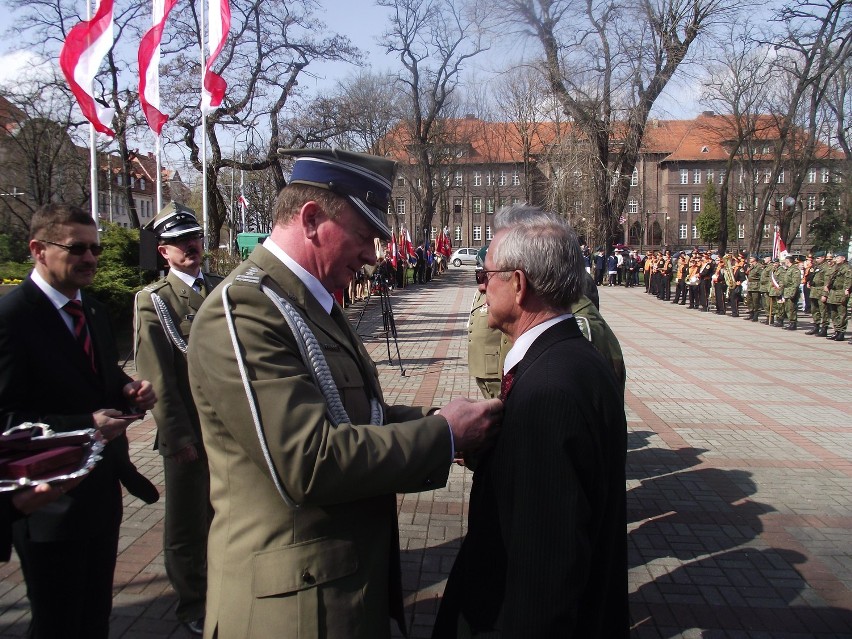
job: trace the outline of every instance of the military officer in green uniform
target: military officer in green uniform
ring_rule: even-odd
[[[781,303],[781,299],[783,292],[783,280],[779,261],[776,257],[771,263],[766,270],[768,272],[767,283],[767,296],[768,300],[767,309],[767,324],[772,326],[783,327],[783,318],[782,320],[783,308]]]
[[[214,515],[208,543],[208,589],[205,630],[206,639],[285,639],[299,637],[390,638],[392,617],[404,628],[397,518],[396,494],[444,487],[456,452],[475,453],[494,435],[502,414],[501,401],[456,398],[441,409],[386,405],[376,368],[331,293],[346,286],[359,267],[376,262],[374,238],[390,239],[391,233],[385,220],[396,163],[386,158],[334,149],[280,150],[280,158],[295,157],[289,184],[278,194],[272,233],[205,301],[195,319],[188,349],[190,379],[209,460]]]
[[[581,295],[579,299],[572,305],[570,309],[582,333],[602,355],[612,368],[615,375],[624,391],[626,384],[626,369],[620,343],[594,303],[585,295]]]
[[[838,253],[834,258],[834,267],[826,274],[826,283],[823,289],[823,301],[827,303],[832,320],[834,333],[827,338],[836,341],[844,341],[847,324],[848,302],[852,285],[852,271],[846,260],[846,254]]]
[[[485,294],[477,289],[472,303],[468,325],[468,366],[470,375],[474,377],[481,392],[485,398],[497,398],[500,393],[500,387],[505,356],[511,345],[508,337],[501,332],[488,326],[488,307],[486,301]],[[483,271],[478,270],[477,274]]]
[[[814,251],[813,256],[813,267],[810,274],[811,278],[809,293],[813,327],[804,334],[827,337],[829,318],[827,303],[823,301],[824,289],[826,281],[826,274],[830,267],[826,262],[826,251]]]
[[[787,255],[784,259],[781,275],[783,301],[782,323],[786,316],[787,323],[784,330],[797,330],[797,321],[798,299],[800,294],[801,276],[801,272],[792,255]]]
[[[758,260],[757,256],[752,254],[748,260],[747,281],[749,313],[745,319],[757,322],[761,306],[761,279],[765,267],[763,263]]]
[[[163,459],[166,498],[163,539],[165,570],[178,598],[175,614],[190,634],[201,635],[205,616],[207,536],[212,514],[209,496],[209,476],[198,416],[190,390],[186,357],[187,344],[193,320],[204,299],[223,278],[200,271],[203,252],[202,230],[193,211],[179,204],[170,203],[146,226],[158,239],[158,251],[169,267],[168,275],[138,293],[135,302],[134,329],[135,359],[138,372],[151,381],[160,400],[152,412],[158,428],[155,445]]]
[[[763,258],[763,268],[761,272],[760,288],[761,298],[761,308],[765,311],[767,316],[766,320],[760,320],[761,323],[767,324],[771,321],[770,314],[773,309],[770,308],[770,303],[769,290],[771,286],[772,266],[771,255],[765,255]]]

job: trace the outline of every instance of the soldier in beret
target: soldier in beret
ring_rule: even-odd
[[[836,341],[844,341],[847,324],[847,306],[852,284],[852,271],[847,263],[845,254],[838,252],[834,258],[834,266],[826,277],[827,281],[823,289],[822,299],[827,303],[832,320],[834,333],[827,338]]]
[[[134,339],[137,370],[151,381],[160,400],[152,412],[158,428],[155,445],[163,460],[166,497],[163,539],[165,569],[170,582],[178,597],[175,614],[190,634],[202,635],[205,614],[207,534],[212,516],[209,495],[209,475],[197,411],[190,391],[186,355],[187,345],[193,320],[206,296],[221,282],[222,277],[202,272],[203,244],[202,230],[193,211],[179,204],[170,203],[146,226],[158,239],[158,252],[169,267],[168,275],[138,293],[135,299]]]
[[[809,274],[808,290],[810,299],[810,308],[814,326],[804,334],[827,337],[829,318],[827,303],[822,300],[828,267],[825,251],[815,251],[813,255],[813,264]]]

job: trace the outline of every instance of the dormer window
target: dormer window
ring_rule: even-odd
[[[701,152],[704,153],[709,153],[709,149],[706,145],[702,147]]]

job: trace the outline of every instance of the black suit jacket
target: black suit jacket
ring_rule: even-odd
[[[3,430],[26,421],[48,423],[55,431],[67,431],[93,427],[92,412],[104,408],[128,409],[121,389],[132,379],[121,370],[106,308],[83,294],[82,301],[94,347],[98,372],[94,372],[59,313],[29,276],[17,289],[0,299],[0,426]],[[121,519],[121,492],[117,474],[116,455],[119,447],[127,443],[117,439],[106,446],[102,459],[84,481],[57,501],[16,522],[15,526],[25,526],[30,539],[37,541],[81,540],[118,529]],[[1,521],[4,536],[10,523]]]
[[[506,401],[504,419],[498,442],[482,459],[473,477],[467,534],[450,576],[432,636],[438,638],[454,637],[460,612],[475,632],[498,630],[497,637],[609,639],[628,636],[625,488],[626,428],[621,389],[608,365],[571,320],[549,327],[533,344],[516,369],[514,385]]]

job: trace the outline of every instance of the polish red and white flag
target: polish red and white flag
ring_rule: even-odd
[[[206,113],[221,105],[227,86],[225,80],[219,75],[212,71],[213,65],[225,43],[227,34],[230,28],[231,18],[231,13],[228,0],[208,0],[208,46],[210,54],[206,61],[203,79],[201,107],[202,111]]]
[[[85,118],[93,125],[96,131],[114,138],[116,134],[110,127],[114,114],[114,109],[104,107],[96,103],[93,90],[93,83],[101,62],[113,45],[113,0],[100,0],[95,14],[90,20],[82,21],[72,28],[67,35],[60,54],[60,66]]]
[[[170,116],[160,112],[159,71],[159,66],[161,51],[160,47],[162,36],[167,18],[177,0],[153,0],[152,9],[153,27],[142,37],[138,52],[139,78],[139,94],[141,106],[149,126],[156,135],[160,135],[163,126]]]

